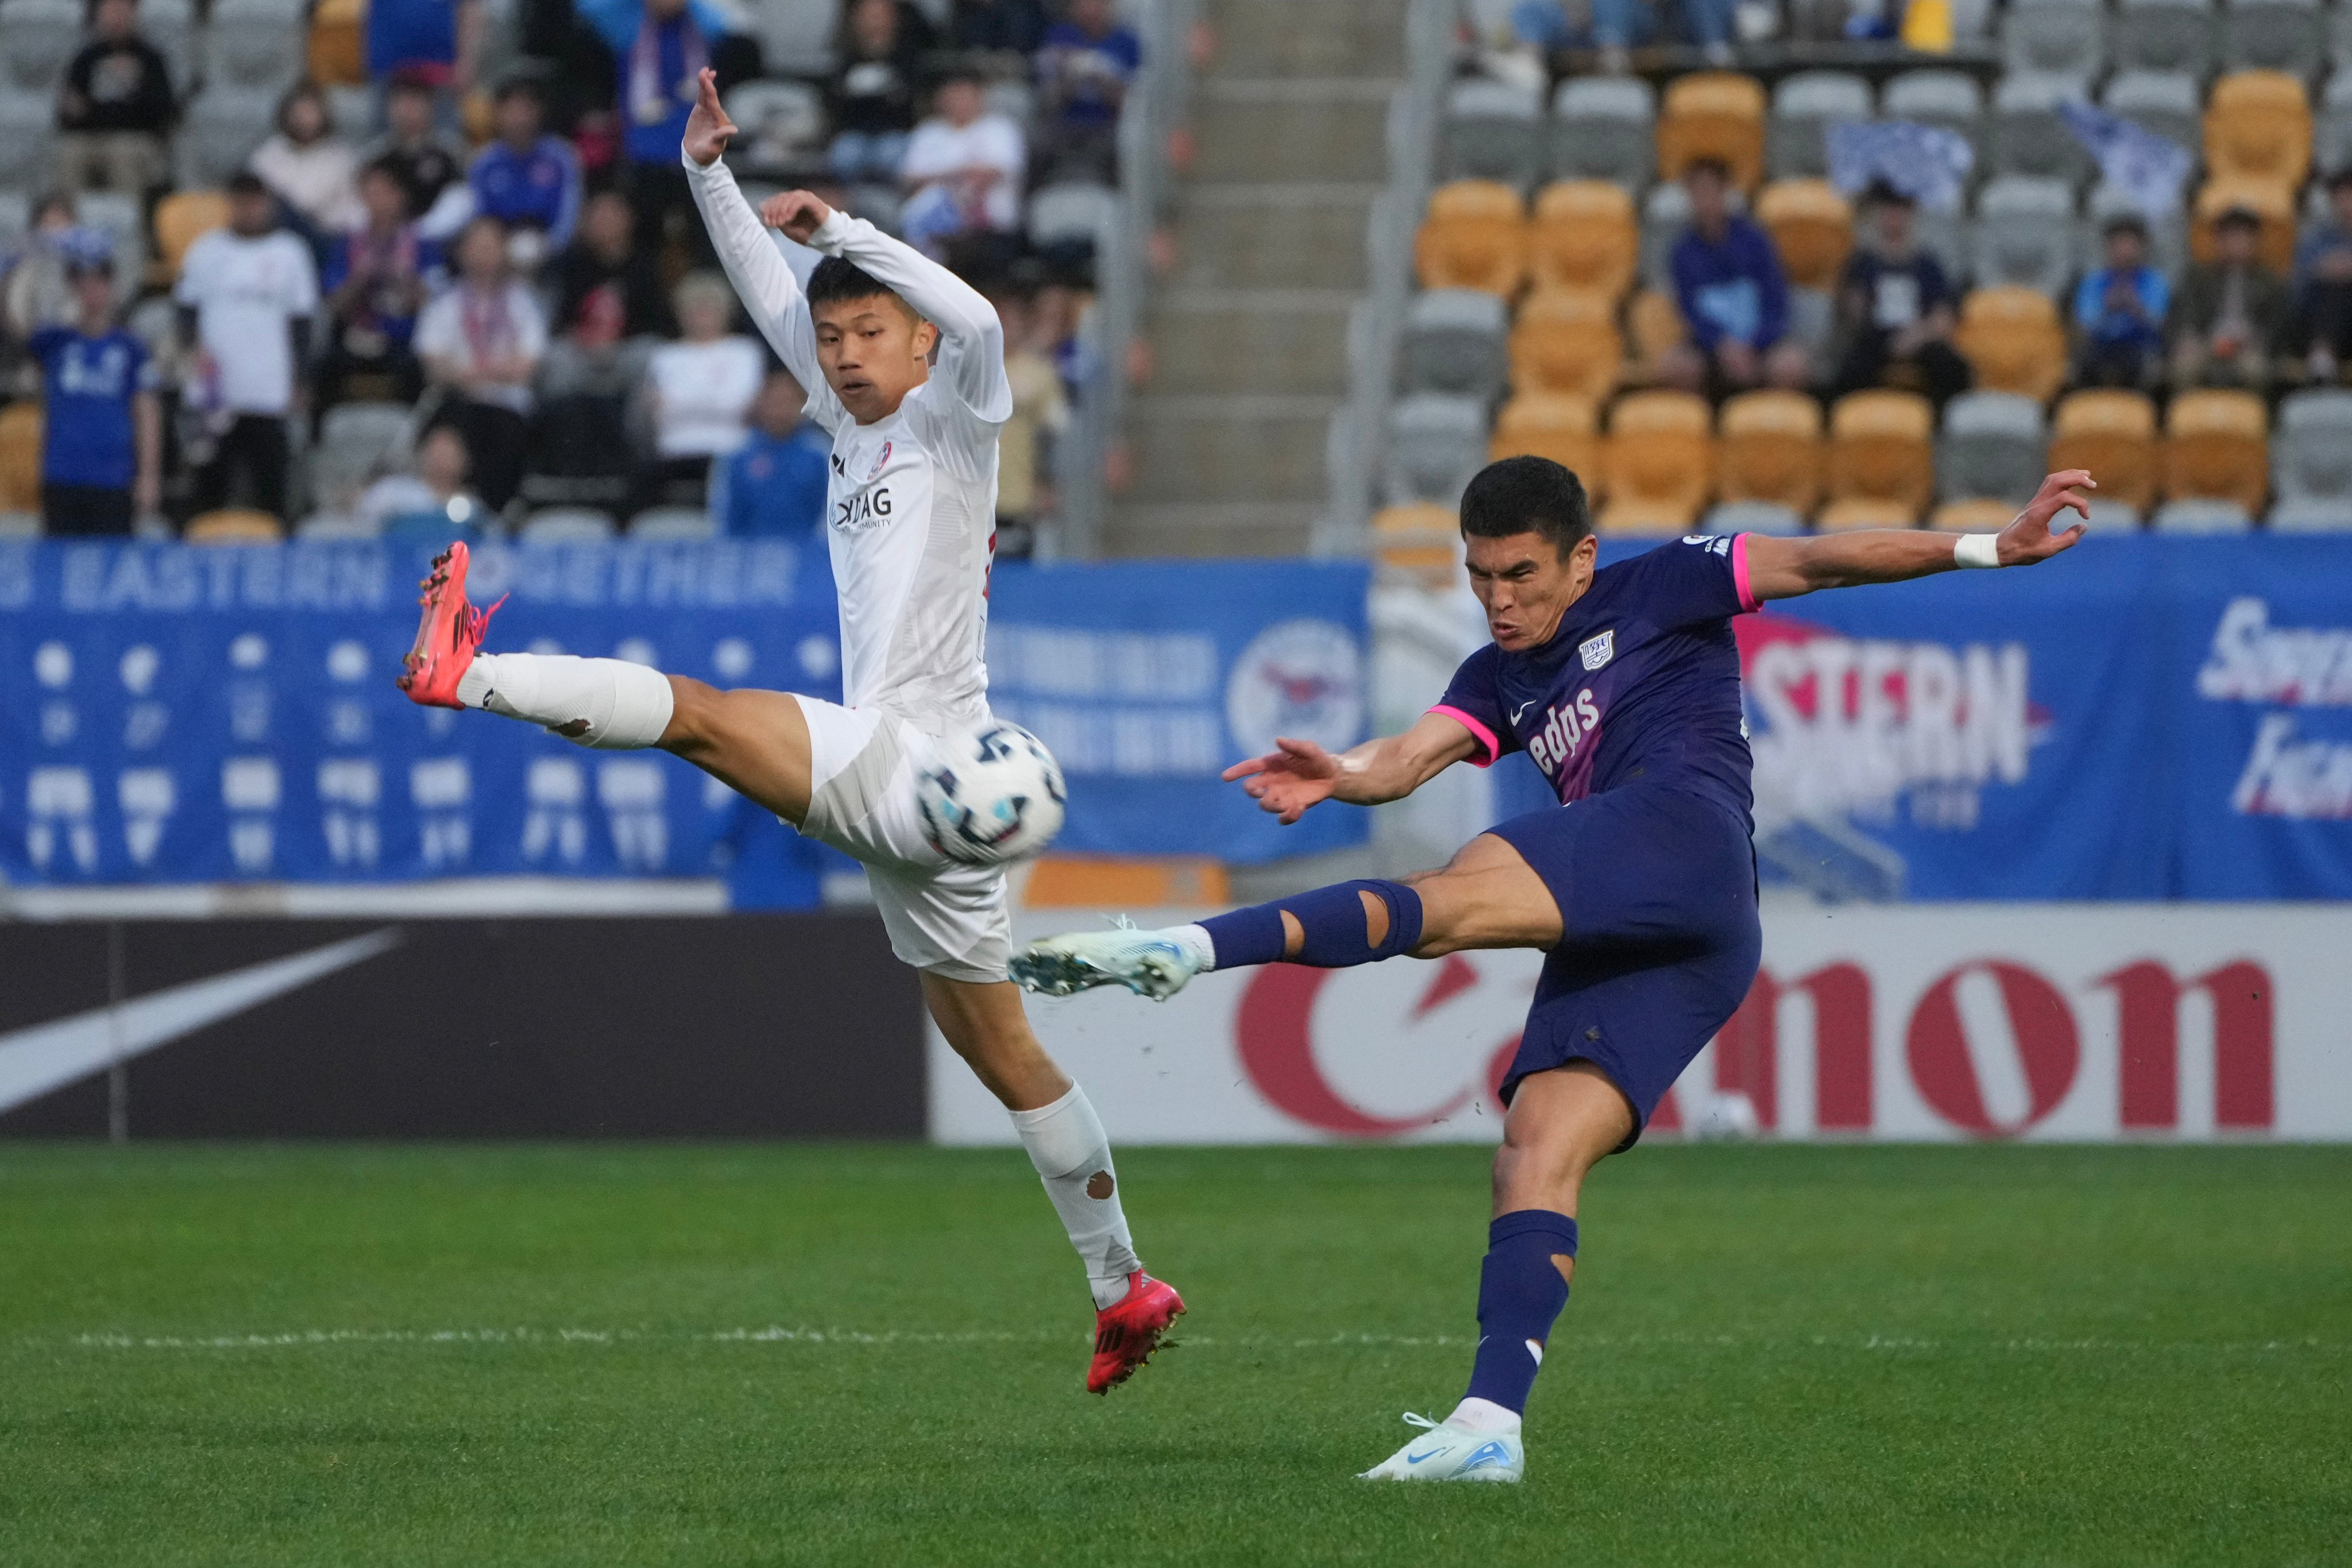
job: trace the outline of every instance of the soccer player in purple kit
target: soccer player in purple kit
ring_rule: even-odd
[[[1408,731],[1338,754],[1291,739],[1225,773],[1286,824],[1326,799],[1369,805],[1404,797],[1457,761],[1485,766],[1511,750],[1526,750],[1562,801],[1482,833],[1441,870],[1330,886],[1172,929],[1064,935],[1027,945],[1011,971],[1030,990],[1058,995],[1108,984],[1165,998],[1199,972],[1281,962],[1328,967],[1483,948],[1538,948],[1549,953],[1502,1097],[1507,1108],[1477,1306],[1481,1333],[1467,1394],[1444,1422],[1406,1417],[1425,1429],[1365,1479],[1518,1481],[1525,1471],[1520,1417],[1572,1277],[1580,1184],[1599,1160],[1633,1145],[1658,1100],[1746,997],[1760,961],[1749,770],[1733,616],[1819,589],[1903,581],[1956,568],[2030,566],[2077,543],[2081,524],[2053,533],[2052,520],[2069,508],[2087,518],[2088,472],[2058,472],[1998,535],[1878,530],[1811,537],[1693,536],[1600,569],[1588,499],[1577,476],[1549,459],[1524,456],[1492,463],[1468,485],[1460,510],[1468,571],[1493,639],[1463,663],[1441,700]]]

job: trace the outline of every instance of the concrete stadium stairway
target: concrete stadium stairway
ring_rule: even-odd
[[[1202,10],[1214,51],[1194,74],[1184,117],[1194,150],[1171,206],[1172,264],[1153,280],[1140,332],[1149,371],[1129,401],[1125,435],[1133,460],[1133,481],[1113,503],[1104,542],[1107,554],[1188,556],[1300,553],[1330,491],[1325,457],[1331,417],[1348,395],[1348,312],[1365,289],[1369,210],[1388,174],[1387,126],[1391,100],[1404,75],[1407,0],[1207,0]]]

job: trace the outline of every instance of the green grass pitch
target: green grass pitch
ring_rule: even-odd
[[[1408,1436],[1400,1411],[1448,1409],[1465,1380],[1486,1205],[1479,1150],[1130,1151],[1121,1171],[1144,1253],[1192,1302],[1176,1348],[1106,1401],[1079,1391],[1091,1315],[1072,1260],[1021,1154],[857,1146],[102,1147],[0,1146],[0,1564],[110,1564],[1203,1563],[2341,1563],[2352,1557],[2352,1149],[1652,1147],[1602,1167],[1587,1190],[1578,1286],[1529,1411],[1530,1476],[1523,1488],[1371,1488],[1350,1479]]]

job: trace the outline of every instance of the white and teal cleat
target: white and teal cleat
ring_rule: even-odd
[[[1383,1462],[1358,1478],[1369,1480],[1494,1482],[1517,1483],[1523,1479],[1525,1464],[1524,1446],[1519,1436],[1470,1432],[1409,1413],[1403,1417],[1408,1424],[1426,1429]]]
[[[1113,931],[1057,936],[1029,943],[1010,961],[1010,975],[1026,990],[1052,996],[1066,996],[1095,987],[1117,984],[1158,1001],[1175,994],[1205,963],[1172,931],[1141,931],[1124,924]]]

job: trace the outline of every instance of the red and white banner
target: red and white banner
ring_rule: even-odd
[[[1766,1136],[1906,1140],[2352,1139],[2352,914],[2340,905],[2039,903],[1814,907],[1791,902],[1767,907],[1764,966],[1745,1006],[1686,1071],[1653,1119],[1653,1136],[1747,1118]],[[1493,1087],[1511,1058],[1542,959],[1514,951],[1323,972],[1286,965],[1203,976],[1165,1005],[1111,991],[1029,1005],[1039,1037],[1093,1099],[1116,1142],[1250,1143],[1360,1140],[1492,1142],[1501,1122]],[[1005,1114],[934,1034],[930,1046],[930,1126],[935,1141],[961,1144],[1013,1142]],[[1066,914],[1024,917],[1023,938],[1072,927]],[[1142,924],[1188,918],[1160,910]]]

